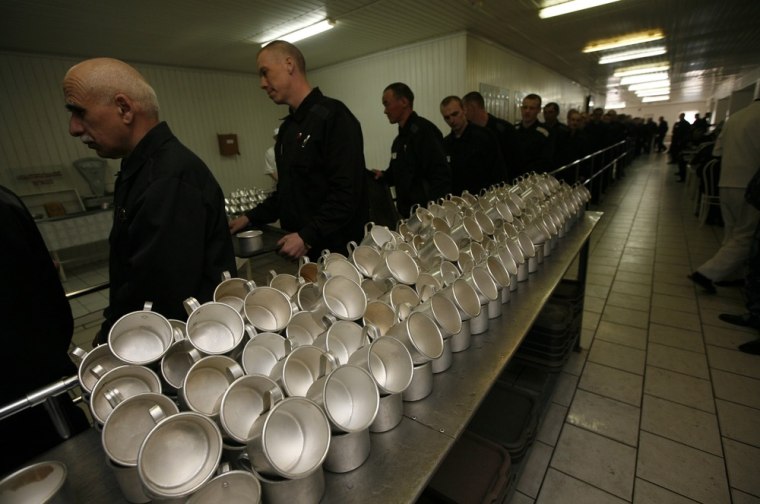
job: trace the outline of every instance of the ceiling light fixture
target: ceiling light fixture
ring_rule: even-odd
[[[663,72],[669,70],[669,63],[659,63],[661,64],[649,65],[642,65],[619,68],[613,72],[614,77],[626,77],[636,75],[658,72]]]
[[[318,34],[333,28],[335,25],[335,21],[328,19],[323,20],[294,31],[280,35],[264,42],[260,45],[263,47],[275,40],[282,40],[288,42],[293,43]]]
[[[642,58],[662,55],[668,52],[664,46],[657,46],[652,48],[628,51],[602,56],[599,60],[599,64],[606,64]]]
[[[644,103],[663,101],[666,101],[670,99],[670,95],[661,95],[659,96],[655,96],[643,97],[641,101]]]
[[[658,29],[656,30],[648,30],[621,36],[605,39],[598,40],[590,42],[584,47],[583,52],[587,53],[618,48],[643,43],[664,39],[664,33]]]
[[[634,84],[629,86],[628,89],[630,91],[635,91],[651,89],[668,86],[670,85],[669,78],[665,80],[661,80],[649,82]]]
[[[630,76],[622,78],[620,84],[625,86],[626,85],[636,84],[650,82],[670,80],[666,72],[659,72],[657,73],[644,74],[638,75]]]
[[[660,88],[645,90],[637,91],[635,94],[640,97],[652,96],[665,95],[670,93],[670,87],[662,87]]]
[[[608,109],[621,109],[626,107],[626,102],[622,101],[618,102],[609,102],[605,104],[605,108]]]
[[[539,11],[539,17],[542,19],[553,17],[570,13],[595,7],[615,2],[620,0],[572,0],[556,4],[543,8]]]

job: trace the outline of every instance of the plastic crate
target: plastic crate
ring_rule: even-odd
[[[472,432],[464,431],[451,450],[431,480],[419,502],[469,504],[484,504],[501,503],[507,494],[511,475],[511,458],[509,452],[503,447]]]

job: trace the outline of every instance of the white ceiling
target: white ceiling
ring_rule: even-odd
[[[4,26],[0,34],[0,50],[18,51],[84,57],[105,55],[138,62],[211,69],[253,72],[258,44],[248,41],[251,37],[259,39],[279,28],[287,28],[295,21],[326,16],[338,22],[332,31],[298,43],[312,69],[418,41],[464,30],[494,42],[545,65],[596,92],[604,92],[609,75],[615,67],[648,62],[643,60],[612,65],[598,65],[599,53],[583,54],[580,49],[590,41],[658,27],[665,32],[668,54],[663,58],[671,64],[672,101],[695,101],[708,99],[719,84],[760,66],[760,0],[628,0],[542,21],[536,12],[545,0],[134,0],[0,0],[0,14]],[[675,90],[687,86],[693,94]],[[649,61],[662,61],[662,56]]]

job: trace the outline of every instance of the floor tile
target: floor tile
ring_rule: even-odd
[[[587,273],[586,280],[588,285],[599,285],[608,287],[612,285],[613,279],[614,277],[610,275]]]
[[[673,327],[652,323],[649,328],[648,334],[650,342],[696,352],[704,353],[704,345],[701,333]]]
[[[721,429],[722,436],[760,448],[760,409],[751,408],[743,405],[717,399],[716,403]]]
[[[651,264],[628,263],[621,263],[616,270],[619,272],[627,272],[645,274],[651,276],[653,272],[653,268]]]
[[[584,311],[583,315],[582,324],[582,328],[591,330],[595,331],[601,317],[601,314],[588,311]]]
[[[651,286],[643,284],[615,280],[611,288],[611,292],[617,292],[645,297],[650,297],[651,291]]]
[[[760,380],[716,369],[711,369],[712,380],[715,391],[715,397],[723,399],[755,408],[760,409]]]
[[[752,495],[760,496],[760,478],[758,478],[758,467],[760,467],[760,449],[752,446],[729,439],[725,438],[723,442],[725,451],[726,463],[729,479],[731,486]]]
[[[601,314],[603,312],[605,304],[605,300],[602,298],[587,296],[589,297],[585,297],[584,302],[583,308],[588,311]]]
[[[666,308],[695,314],[698,313],[698,307],[696,301],[697,300],[684,298],[679,296],[675,296],[664,294],[654,293],[652,297],[652,304],[661,308]]]
[[[714,368],[735,373],[754,378],[760,379],[760,356],[748,354],[735,350],[708,345],[707,348],[707,355],[710,366]]]
[[[647,365],[644,384],[644,392],[652,395],[711,413],[715,411],[712,389],[710,381]]]
[[[722,458],[646,432],[641,431],[639,451],[636,473],[638,477],[700,502],[715,504],[730,503],[730,496]]]
[[[709,379],[709,372],[706,358],[704,354],[662,345],[655,343],[650,343],[647,354],[647,363],[648,365],[662,368],[705,379]]]
[[[558,439],[568,411],[568,407],[552,402],[545,407],[544,416],[536,438],[536,440],[551,446],[556,445]],[[578,393],[576,391],[576,398]]]
[[[625,271],[619,271],[615,276],[615,281],[620,281],[632,283],[641,284],[648,286],[651,286],[652,282],[652,273],[641,273]]]
[[[595,486],[626,500],[630,500],[632,496],[633,483],[636,460],[636,450],[629,446],[568,424],[563,430],[551,461],[551,467]]]
[[[653,278],[654,282],[662,282],[674,284],[676,285],[687,286],[694,288],[694,284],[688,279],[686,275],[680,272],[675,272],[668,270],[663,270],[659,271],[655,270]]]
[[[574,351],[570,352],[567,362],[563,368],[564,372],[575,375],[580,376],[587,359],[588,354],[588,350],[582,350],[579,352]]]
[[[533,498],[537,497],[553,452],[553,447],[536,441],[531,447],[528,456],[523,465],[519,479],[516,486],[517,490],[526,495]]]
[[[593,260],[590,260],[588,266],[588,274],[596,274],[612,276],[616,273],[617,269],[613,266],[607,266],[593,263]]]
[[[732,487],[731,491],[733,502],[733,504],[760,504],[760,497],[754,496],[743,492]]]
[[[664,264],[681,265],[684,263],[684,259],[683,255],[658,254],[655,254],[655,271],[657,271],[657,264]]]
[[[559,376],[555,385],[554,391],[552,395],[552,402],[559,404],[563,406],[569,407],[572,401],[573,393],[574,395],[578,382],[578,376],[562,372]]]
[[[629,263],[644,264],[649,265],[653,264],[653,260],[654,256],[652,255],[623,255],[620,260],[621,263]]]
[[[591,260],[595,264],[610,266],[617,266],[620,260],[616,257],[598,257]]]
[[[643,479],[637,478],[635,482],[633,504],[694,504],[697,502],[692,500],[661,487],[653,484]]]
[[[719,314],[726,312],[726,310],[707,308],[700,308],[700,312],[702,323],[705,325],[710,325],[727,329],[745,332],[756,336],[759,332],[754,328],[737,326],[723,321],[719,318]],[[736,313],[743,313],[744,309],[740,311]]]
[[[607,296],[610,290],[608,286],[595,285],[591,284],[587,284],[585,288],[586,296],[591,296],[606,299]]]
[[[661,260],[661,256],[655,256],[654,272],[659,273],[666,272],[685,276],[691,273],[691,268],[687,265],[683,263],[683,258],[677,258],[675,262],[666,260]]]
[[[607,298],[607,305],[609,305],[627,308],[635,310],[648,311],[650,307],[650,298],[621,293],[619,292],[611,292]]]
[[[535,500],[519,492],[515,491],[512,495],[511,499],[505,504],[534,504]]]
[[[609,305],[605,307],[601,319],[610,322],[646,329],[648,326],[649,320],[649,315],[648,311],[641,311]]]
[[[587,363],[578,385],[579,389],[585,390],[630,404],[637,407],[640,405],[642,390],[642,378],[641,376],[591,362]]]
[[[743,313],[745,310],[745,302],[741,299],[727,297],[721,294],[722,295],[712,296],[701,296],[699,299],[699,304],[700,308],[711,309],[721,312],[732,313]]]
[[[716,415],[646,394],[643,398],[641,425],[642,430],[670,439],[718,456],[722,456],[721,439]]]
[[[638,439],[639,418],[640,412],[639,408],[624,403],[582,390],[578,390],[576,394],[567,416],[568,423],[613,439],[634,447],[637,445]]]
[[[705,344],[736,350],[740,344],[754,340],[756,336],[750,333],[729,328],[712,326],[708,325],[703,325],[702,331],[704,335]]]
[[[546,475],[545,481],[536,504],[576,503],[591,504],[622,504],[627,501],[618,498],[595,487],[561,472],[550,468]]]
[[[695,331],[701,331],[701,324],[698,316],[694,314],[663,308],[653,305],[650,314],[650,321],[655,323]]]
[[[602,319],[598,325],[595,337],[599,339],[635,348],[642,350],[646,350],[647,340],[647,331],[637,327],[613,323]]]
[[[659,281],[656,278],[653,284],[653,292],[658,293],[667,294],[675,296],[679,296],[693,299],[695,298],[694,289],[690,286],[685,286]]]
[[[630,347],[608,342],[600,339],[596,339],[590,351],[588,359],[589,361],[637,374],[643,374],[645,365],[646,355],[644,351]]]

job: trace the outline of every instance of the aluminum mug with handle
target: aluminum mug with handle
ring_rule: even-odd
[[[199,352],[209,355],[220,355],[234,352],[238,347],[242,346],[246,328],[243,318],[238,310],[227,304],[216,302],[210,302],[201,304],[193,297],[186,299],[183,303],[188,314],[187,327],[187,338],[190,342]]]
[[[246,296],[257,285],[251,280],[247,280],[240,278],[233,278],[227,270],[222,273],[222,280],[215,289],[213,296],[213,301],[228,304],[242,314],[244,305],[244,300]]]
[[[138,365],[146,365],[159,361],[174,341],[174,332],[170,323],[164,316],[152,311],[152,302],[146,302],[143,309],[123,315],[111,328],[108,335],[108,345],[114,355],[119,359],[129,364]]]

